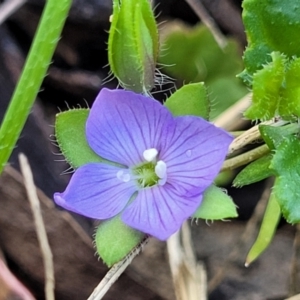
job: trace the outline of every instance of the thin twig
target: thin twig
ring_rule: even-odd
[[[207,300],[207,280],[205,268],[202,264],[196,261],[192,243],[190,229],[186,222],[182,225],[182,229],[170,237],[167,242],[167,245],[169,257],[169,262],[171,271],[177,300]],[[180,241],[180,231],[182,234],[182,247]]]
[[[295,295],[289,298],[283,299],[286,300],[300,300],[300,294],[296,295]]]
[[[103,298],[103,297],[107,292],[113,284],[125,270],[136,256],[142,251],[144,247],[147,243],[149,239],[149,237],[147,237],[138,245],[123,259],[112,267],[94,290],[92,294],[89,296],[88,300],[99,300]]]
[[[288,123],[287,121],[273,119],[265,122],[260,123],[260,124],[253,127],[243,133],[233,140],[229,147],[227,156],[229,156],[238,150],[239,150],[248,144],[252,143],[260,139],[261,139],[259,128],[260,125],[280,126],[284,125]],[[270,151],[269,147],[265,144],[263,145],[244,153],[231,158],[228,158],[223,164],[221,171],[231,170],[238,167],[249,163],[261,157],[266,154]]]
[[[24,154],[19,154],[19,160],[21,169],[24,179],[24,183],[27,193],[33,215],[35,224],[35,227],[43,258],[45,277],[45,295],[47,300],[54,300],[54,287],[55,283],[54,278],[54,273],[53,258],[51,249],[49,244],[45,227],[41,211],[40,204],[37,194],[33,179],[32,173],[27,159]]]
[[[248,121],[244,120],[243,117],[243,113],[249,106],[251,102],[252,95],[250,92],[231,106],[217,117],[214,121],[214,125],[218,127],[221,127],[228,131],[237,130],[235,129],[241,128],[242,125]]]
[[[229,147],[228,155],[232,154],[232,153],[257,140],[261,138],[261,135],[259,130],[259,126],[261,125],[280,126],[284,125],[288,123],[287,121],[279,120],[279,121],[274,119],[264,122],[263,122],[251,128],[236,138],[234,140]]]
[[[8,0],[6,1],[0,5],[0,25],[16,11],[28,0]]]
[[[203,5],[201,1],[202,0],[185,0],[190,6],[205,25],[210,30],[216,41],[221,49],[225,48],[227,44],[227,40],[218,27],[214,20],[209,14],[206,9]]]

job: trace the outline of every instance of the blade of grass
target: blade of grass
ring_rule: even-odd
[[[67,17],[72,0],[48,0],[45,7],[33,42],[20,78],[5,115],[0,130],[0,175],[4,167],[8,160],[21,132],[44,78],[60,36],[64,24]]]

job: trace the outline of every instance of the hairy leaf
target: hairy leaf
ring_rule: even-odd
[[[145,236],[145,234],[132,228],[128,226],[122,222],[119,216],[103,222],[98,226],[96,231],[95,240],[97,251],[101,258],[105,263],[109,267],[123,259],[135,247],[142,241]]]
[[[247,118],[254,120],[260,119],[265,120],[269,119],[275,116],[277,111],[278,106],[280,101],[280,91],[284,78],[285,58],[277,52],[271,54],[272,60],[269,64],[265,65],[263,69],[256,72],[253,77],[253,92],[252,103],[250,107],[248,108],[244,114]]]
[[[85,126],[89,111],[88,109],[75,109],[71,110],[57,114],[56,119],[55,125],[56,139],[58,143],[60,149],[68,162],[73,168],[77,168],[85,164],[92,162],[101,162],[104,160],[94,152],[87,143],[85,131]]]
[[[270,166],[277,174],[277,179],[274,186],[274,194],[277,199],[279,203],[283,214],[287,221],[292,224],[300,222],[300,184],[299,186],[300,178],[300,142],[298,138],[294,136],[289,136],[281,142],[277,149]]]
[[[270,0],[266,1],[256,0],[243,0],[243,20],[247,34],[248,46],[244,54],[244,61],[246,69],[241,76],[244,80],[249,82],[249,78],[259,69],[265,64],[271,60],[270,53],[276,51],[278,51],[284,54],[289,58],[296,56],[300,56],[299,38],[300,26],[299,18],[300,12],[300,0],[287,0],[283,1],[279,0]]]
[[[171,112],[174,116],[187,115],[192,115],[201,117],[205,119],[209,118],[210,105],[205,85],[201,82],[202,83],[197,83],[185,85],[178,90],[170,96],[164,104]]]
[[[192,218],[199,218],[209,220],[219,220],[229,218],[233,218],[238,216],[237,212],[236,207],[230,196],[227,195],[222,189],[215,186],[216,185],[212,185],[206,189],[204,193],[202,202],[196,211],[192,216]]]
[[[240,172],[238,174],[234,180],[233,182],[233,186],[237,187],[241,187],[247,185],[260,181],[273,175],[274,175],[274,171],[270,169],[269,168],[273,156],[274,155],[270,153],[258,159],[251,163],[247,166]]]

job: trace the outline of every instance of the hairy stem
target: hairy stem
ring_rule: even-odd
[[[0,173],[2,173],[4,167],[9,158],[21,132],[44,78],[60,36],[64,24],[67,17],[72,0],[48,0],[45,7],[33,42],[22,73],[7,110],[0,129]]]

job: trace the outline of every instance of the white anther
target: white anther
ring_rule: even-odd
[[[167,167],[165,162],[161,160],[159,161],[158,161],[155,167],[155,174],[161,179],[166,179],[167,175]]]
[[[131,178],[130,174],[126,172],[123,170],[119,170],[117,173],[117,178],[122,181],[125,182],[129,182]]]
[[[158,153],[157,149],[153,148],[149,148],[151,149],[148,149],[143,152],[143,156],[145,160],[149,162],[153,161],[156,157]]]
[[[158,180],[158,184],[162,186],[166,183],[167,179],[167,177],[166,177],[162,179],[160,179]]]

